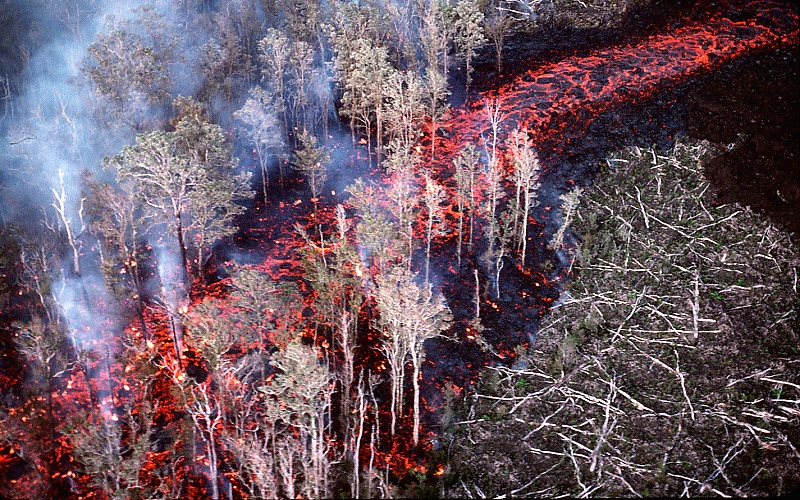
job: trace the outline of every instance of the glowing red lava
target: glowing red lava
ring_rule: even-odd
[[[535,142],[555,137],[561,132],[559,123],[580,110],[582,120],[586,121],[621,102],[643,99],[659,90],[720,66],[724,62],[750,52],[782,45],[795,46],[798,42],[798,16],[785,6],[764,2],[757,17],[740,21],[717,15],[700,24],[687,25],[671,32],[651,36],[635,44],[601,49],[585,56],[576,56],[545,64],[524,73],[497,89],[475,96],[467,109],[458,109],[438,127],[444,134],[434,134],[436,158],[423,161],[424,167],[433,172],[445,187],[452,190],[452,160],[466,143],[484,147],[490,128],[484,109],[487,102],[497,103],[503,116],[504,135],[516,128],[527,129]],[[310,306],[315,298],[304,282],[299,252],[306,244],[291,227],[297,221],[310,228],[313,222],[308,204],[299,200],[271,208],[262,225],[248,229],[250,239],[260,239],[259,254],[266,255],[256,267],[278,280],[295,282],[303,295],[304,305]],[[87,358],[83,371],[93,373],[91,381],[79,370],[73,370],[53,392],[55,416],[65,417],[91,404],[90,398],[99,397],[95,404],[102,408],[119,408],[127,401],[141,397],[137,384],[125,375],[138,360],[130,358],[125,365],[113,361],[113,346],[96,351],[110,353],[103,359]],[[165,314],[148,310],[147,325],[153,335],[146,340],[138,326],[128,326],[128,338],[140,344],[139,359],[171,356],[171,340]],[[399,435],[389,442],[383,435],[381,452],[376,461],[398,471],[418,467],[417,471],[424,471],[413,456],[406,436]],[[160,426],[168,426],[180,411],[170,394],[170,375],[165,367],[153,391],[162,404],[155,414]],[[317,217],[327,227],[335,219],[334,209],[322,202]],[[470,342],[476,338],[476,332],[463,327],[455,336]],[[71,480],[78,477],[77,468],[67,465],[59,474]],[[145,469],[153,470],[163,459],[160,453],[153,453]],[[203,488],[195,485],[182,493],[202,497]],[[0,448],[2,460],[14,453],[14,448]],[[189,464],[181,462],[175,470],[188,475]],[[529,300],[537,295],[536,289],[522,293],[522,299]],[[501,305],[496,302],[486,302],[483,307],[500,311]],[[448,217],[452,224],[456,211],[449,206]],[[202,289],[195,296],[220,293]],[[422,153],[430,155],[429,136]],[[466,368],[473,373],[481,367],[471,364]],[[68,454],[68,446],[62,443],[61,456]],[[437,477],[446,471],[440,466],[434,473]],[[360,278],[364,270],[357,266],[354,271]],[[510,351],[503,351],[501,357],[514,356]],[[516,309],[509,307],[503,314],[512,314]],[[369,452],[364,448],[362,456],[367,461]],[[435,359],[425,369],[433,371]],[[196,302],[189,307],[188,314],[196,307]],[[302,317],[296,317],[297,325],[302,324]],[[25,412],[24,407],[12,411]]]

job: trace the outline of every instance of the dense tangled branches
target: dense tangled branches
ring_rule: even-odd
[[[745,208],[734,206],[713,207],[699,169],[707,146],[677,144],[669,154],[633,149],[608,160],[609,169],[586,196],[576,223],[585,240],[576,250],[581,262],[573,268],[579,276],[563,301],[544,322],[525,370],[494,369],[480,389],[466,399],[465,420],[458,423],[453,455],[463,480],[452,493],[475,495],[604,495],[669,496],[711,494],[742,496],[783,493],[797,486],[800,455],[791,440],[800,418],[800,386],[797,351],[798,319],[797,275],[800,257],[788,236]]]

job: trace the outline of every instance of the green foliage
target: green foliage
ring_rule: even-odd
[[[394,214],[386,207],[386,193],[378,186],[372,183],[366,183],[360,178],[345,189],[352,195],[351,202],[358,212],[360,219],[356,227],[356,235],[359,245],[368,252],[370,257],[381,271],[385,270],[391,262],[397,258],[395,251],[401,246],[396,243],[401,239],[401,233],[405,228],[402,218],[398,220],[397,215],[407,214],[411,207],[403,205],[402,213],[398,212]],[[406,203],[412,201],[407,197],[402,200]],[[400,209],[400,204],[395,207]]]
[[[108,110],[113,118],[121,120],[139,130],[146,125],[154,108],[169,102],[169,91],[174,79],[173,70],[180,58],[177,49],[177,40],[173,37],[165,19],[148,6],[136,7],[133,19],[116,20],[110,17],[106,23],[105,29],[87,49],[88,55],[84,63],[84,71],[94,86],[95,91],[110,105]]]
[[[319,361],[316,348],[305,346],[298,342],[290,342],[285,348],[274,355],[272,360],[279,372],[269,384],[263,386],[259,389],[273,400],[276,417],[288,422],[306,426],[311,420],[320,417],[319,411],[328,404],[323,398],[327,388],[332,382],[331,375],[327,367]]]
[[[471,62],[476,52],[477,48],[486,42],[483,30],[484,15],[481,9],[481,4],[480,0],[461,0],[456,5],[453,12],[454,16],[453,24],[454,30],[454,41],[460,52],[464,58],[466,63],[466,93],[469,94],[469,90],[472,77],[472,66]]]
[[[235,232],[234,219],[245,210],[241,202],[253,198],[253,192],[249,189],[250,172],[238,172],[237,160],[231,156],[230,145],[220,127],[210,122],[203,107],[191,98],[178,97],[174,102],[179,115],[173,122],[175,130],[171,132],[157,131],[138,135],[134,146],[125,146],[119,156],[106,160],[107,164],[116,167],[119,185],[128,185],[137,196],[141,207],[151,219],[153,225],[164,225],[176,234],[186,268],[190,267],[185,254],[192,241],[199,255],[195,267],[202,271],[205,255],[213,242]]]
[[[341,116],[350,118],[352,124],[358,124],[368,136],[371,126],[375,124],[381,129],[381,114],[384,97],[384,83],[388,81],[394,70],[389,63],[387,48],[374,44],[368,40],[361,38],[354,41],[347,53],[340,52],[337,59],[337,69],[343,90],[339,112]]]
[[[263,197],[266,204],[267,198],[267,189],[269,182],[268,166],[271,155],[277,154],[283,149],[286,124],[279,124],[278,115],[282,110],[283,104],[276,99],[261,87],[255,87],[249,90],[249,95],[243,106],[232,115],[239,123],[239,127],[254,147],[261,171],[263,188]]]
[[[148,404],[134,411],[128,407],[119,419],[87,412],[73,415],[62,431],[70,439],[76,459],[81,463],[86,473],[91,476],[93,485],[99,488],[113,499],[134,499],[144,497],[148,492],[144,482],[140,480],[140,473],[153,447],[152,439],[154,430],[152,422],[153,409]]]
[[[299,135],[299,140],[301,148],[295,151],[295,156],[293,165],[295,169],[305,174],[308,183],[312,193],[312,197],[315,204],[325,182],[327,178],[327,168],[330,161],[330,154],[319,145],[317,138],[305,131]]]

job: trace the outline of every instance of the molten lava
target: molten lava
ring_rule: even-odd
[[[644,99],[656,92],[702,73],[710,72],[727,61],[758,50],[795,46],[798,42],[798,15],[782,2],[760,2],[758,15],[748,19],[734,20],[722,14],[715,15],[702,24],[691,24],[667,33],[652,36],[635,44],[602,49],[585,56],[576,56],[545,64],[520,74],[510,82],[473,98],[469,109],[457,110],[452,118],[440,125],[450,137],[436,137],[436,151],[446,151],[444,157],[436,159],[435,163],[445,169],[449,168],[449,162],[465,143],[483,144],[490,130],[484,111],[486,102],[498,103],[503,116],[504,128],[509,131],[515,128],[528,130],[537,142],[544,142],[559,135],[568,119],[572,128],[587,124],[592,118],[619,103]]]
[[[449,200],[453,200],[452,160],[467,143],[486,148],[491,128],[485,112],[486,102],[496,103],[503,117],[502,126],[504,136],[515,129],[527,129],[537,144],[556,144],[561,151],[569,147],[570,137],[562,137],[567,122],[572,130],[583,130],[597,115],[623,102],[644,100],[660,90],[721,66],[724,62],[751,52],[798,44],[798,15],[780,2],[759,2],[758,15],[742,20],[721,14],[642,40],[638,43],[597,50],[588,55],[569,57],[530,69],[498,88],[475,96],[467,109],[459,109],[438,125],[439,132],[423,140],[422,154],[430,156],[430,140],[436,141],[436,159],[426,158],[423,167],[434,173],[449,192]],[[311,234],[316,223],[325,228],[334,227],[335,209],[321,200],[316,217],[312,216],[311,204],[298,199],[262,210],[236,243],[249,247],[260,262],[256,267],[278,281],[296,282],[305,306],[313,305],[315,295],[304,281],[299,249],[308,245],[292,227],[299,220]],[[116,346],[93,334],[93,345],[84,346],[98,355],[85,357],[81,367],[73,368],[53,390],[54,414],[61,419],[93,405],[114,417],[125,403],[139,398],[137,382],[126,377],[137,359],[130,359],[124,366],[115,360]],[[496,338],[493,358],[473,348],[473,355],[456,360],[463,353],[440,342],[430,347],[423,373],[425,408],[430,414],[422,420],[430,423],[442,400],[441,388],[448,384],[456,394],[492,359],[512,359],[518,341]],[[518,290],[513,299],[505,303],[482,298],[481,312],[491,319],[517,315],[516,332],[498,331],[495,336],[516,334],[516,339],[525,339],[552,300],[543,289],[557,290],[563,277],[563,269],[549,277],[538,271],[517,269],[529,288]],[[473,311],[471,275],[459,278],[459,272],[449,264],[442,266],[443,289],[457,318],[452,336],[473,347],[479,335],[468,323]],[[149,310],[146,321],[150,336],[146,337],[138,326],[128,326],[126,337],[141,345],[139,361],[151,358],[167,359],[172,355],[169,322],[164,311]],[[420,466],[406,436],[400,433],[393,439],[383,435],[376,463],[398,472]],[[161,405],[154,416],[159,426],[168,427],[182,413],[170,391],[170,375],[164,367],[154,390]],[[69,457],[69,445],[62,440],[59,461],[64,479],[84,481],[84,493],[86,480]],[[205,288],[195,285],[195,302],[179,312],[190,315],[201,296],[216,294],[225,301],[223,286]],[[383,368],[376,354],[363,346],[358,359],[375,373]],[[165,455],[160,451],[151,455],[148,471],[162,465]],[[440,236],[434,247],[450,253],[452,242]],[[203,487],[193,484],[182,494],[204,496]],[[0,465],[15,453],[14,448],[0,448]],[[445,209],[446,220],[453,224],[458,212],[452,205]],[[357,265],[352,272],[365,281],[369,271]],[[188,476],[190,464],[179,462],[174,470]],[[302,312],[297,317],[283,321],[304,325]],[[424,233],[424,221],[417,222],[416,235]],[[325,351],[332,349],[326,339],[318,339]],[[370,458],[367,448],[362,450],[362,465]],[[441,465],[433,474],[440,476],[446,471]],[[409,424],[409,416],[405,414],[400,423]],[[424,191],[424,180],[420,178],[419,192]],[[5,382],[9,375],[2,372],[0,382]],[[427,429],[423,435],[433,436],[433,430]],[[361,314],[367,315],[368,306],[363,306]],[[11,411],[25,413],[25,407]],[[322,255],[331,249],[318,249]]]

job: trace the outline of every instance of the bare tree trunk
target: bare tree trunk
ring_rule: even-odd
[[[211,494],[213,500],[219,500],[220,497],[219,492],[219,480],[218,473],[217,454],[215,437],[213,427],[209,431],[209,439],[207,442],[207,450],[209,454],[209,472],[211,483]]]
[[[504,266],[503,257],[505,253],[505,246],[501,244],[497,255],[497,259],[495,265],[496,269],[495,282],[496,294],[495,292],[496,299],[500,300],[500,273]]]
[[[281,443],[277,451],[279,463],[279,469],[283,482],[285,494],[287,498],[296,498],[294,480],[295,476],[294,465],[294,454],[291,443]]]
[[[475,202],[475,172],[473,167],[470,172],[470,224],[469,247],[470,251],[474,250],[473,249],[474,239],[474,224],[476,203]]]
[[[435,150],[436,143],[437,121],[434,119],[432,119],[431,130],[431,162],[435,161]]]
[[[356,436],[354,449],[352,450],[353,458],[353,480],[351,484],[351,496],[354,498],[360,498],[360,452],[364,431],[364,426],[367,415],[367,402],[363,384],[363,370],[360,375],[358,387],[358,418],[359,422]]]
[[[495,53],[496,57],[496,66],[498,75],[502,75],[502,61],[503,39],[503,35],[500,35],[494,38]]]
[[[351,332],[352,319],[349,312],[345,311],[341,314],[340,341],[344,361],[342,369],[342,375],[343,405],[342,403],[343,416],[346,420],[349,417],[351,404],[351,392],[354,379],[354,347],[350,332]]]
[[[258,145],[257,148],[257,154],[259,158],[259,162],[260,170],[262,177],[262,190],[264,202],[265,206],[268,199],[268,194],[269,178],[267,166],[267,159],[264,153]]]
[[[408,241],[408,252],[407,265],[407,269],[410,273],[413,256],[413,220],[409,220],[407,229]]]
[[[463,213],[464,207],[463,200],[459,200],[459,215],[458,236],[457,259],[458,265],[460,269],[462,259],[463,233]]]
[[[383,148],[382,138],[383,128],[383,118],[382,113],[381,104],[379,104],[376,109],[376,145],[377,149],[376,154],[376,165],[380,165],[381,161],[380,155]]]
[[[79,260],[80,252],[79,244],[77,239],[81,234],[75,235],[71,226],[71,220],[67,215],[66,198],[63,171],[59,169],[58,172],[60,184],[60,192],[53,189],[54,200],[53,205],[59,217],[61,223],[64,227],[68,242],[72,251],[73,265],[73,270],[76,276],[80,276],[80,264]],[[81,233],[83,230],[83,207],[84,199],[80,199],[79,216],[81,224]]]
[[[368,166],[371,167],[372,163],[371,130],[371,120],[367,120],[366,125],[366,138],[367,144],[368,162]]]
[[[514,209],[514,220],[513,233],[516,238],[519,233],[519,227],[521,212],[520,214],[521,209],[522,201],[521,203],[522,184],[519,182],[515,182],[516,192],[515,202]],[[517,245],[518,249],[523,243],[519,240]],[[521,223],[525,226],[525,220]],[[527,186],[526,188],[526,194],[527,192]]]
[[[433,226],[433,216],[429,213],[427,224],[427,231],[426,252],[425,275],[425,281],[429,283],[430,254],[431,252],[431,245]]]
[[[475,301],[475,321],[477,324],[480,320],[480,285],[478,273],[478,269],[474,269],[475,289],[475,293],[474,297]]]
[[[472,78],[471,75],[472,71],[471,62],[471,57],[468,52],[468,54],[465,59],[466,73],[466,83],[464,103],[469,103],[469,96],[470,86]]]
[[[175,212],[176,232],[176,237],[178,241],[181,259],[180,280],[182,299],[188,293],[189,285],[189,265],[186,248],[182,223],[182,218],[180,212]]]
[[[523,267],[525,266],[527,243],[527,233],[528,219],[530,210],[531,194],[529,193],[529,189],[526,185],[526,195],[525,202],[524,215],[522,223],[522,257],[521,262]]]
[[[423,345],[418,345],[418,352],[412,353],[412,360],[414,372],[413,379],[413,389],[414,393],[413,410],[413,418],[414,422],[413,427],[413,438],[414,444],[416,447],[419,443],[420,411],[420,393],[419,380],[421,373],[421,358],[423,354]]]

